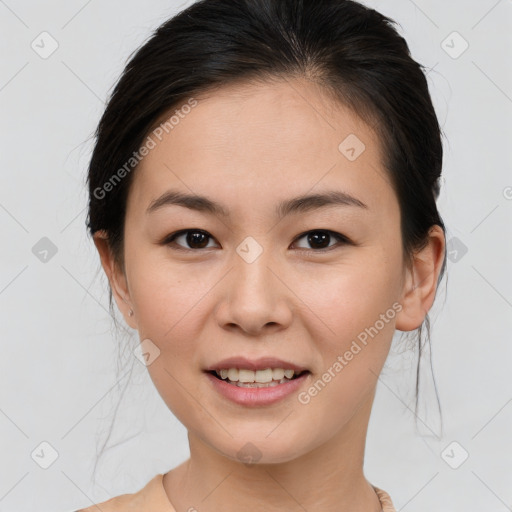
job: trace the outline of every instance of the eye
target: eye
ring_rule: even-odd
[[[207,244],[207,239],[212,237],[205,231],[197,229],[192,230],[185,230],[179,231],[168,236],[162,243],[165,245],[174,245],[176,240],[184,237],[185,242],[190,246],[188,247],[184,247],[177,243],[177,247],[172,247],[178,250],[186,250],[205,249]]]
[[[164,245],[170,245],[173,249],[180,250],[195,250],[208,249],[208,240],[213,238],[210,234],[205,231],[198,229],[191,229],[187,230],[182,230],[172,234],[165,238],[162,243]],[[296,241],[303,238],[307,238],[307,243],[311,244],[313,248],[300,249],[300,252],[325,252],[335,248],[336,244],[329,246],[329,243],[333,237],[338,243],[337,245],[344,244],[350,244],[351,242],[345,235],[328,230],[312,230],[302,234],[294,240]],[[175,242],[181,238],[184,238],[184,242],[188,247],[182,245]]]
[[[308,252],[323,252],[328,251],[336,247],[336,244],[332,246],[329,246],[329,241],[333,238],[338,241],[338,245],[343,244],[350,244],[350,240],[342,234],[327,230],[312,230],[300,235],[296,240],[306,238],[307,242],[314,247],[311,249],[304,249]]]

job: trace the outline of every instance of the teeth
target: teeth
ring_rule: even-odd
[[[269,368],[264,370],[259,370],[255,372],[255,378],[254,382],[261,383],[267,383],[272,381],[273,379],[273,370]],[[240,380],[243,382],[242,378]]]
[[[285,373],[286,373],[284,369],[278,368],[280,369],[273,369],[272,372],[272,376],[274,380],[281,380],[283,377],[284,379]]]
[[[233,368],[227,371],[227,376],[228,380],[235,381],[239,381],[238,370]]]
[[[274,368],[276,369],[266,368],[268,369],[254,371],[246,369],[229,368],[215,371],[221,378],[233,382],[238,382],[241,384],[257,383],[258,384],[266,384],[274,382],[285,382],[285,381],[293,378],[294,374],[300,373],[290,369]]]
[[[238,369],[238,377],[237,381],[244,383],[248,383],[253,382],[255,381],[256,373],[259,373],[253,371],[244,369],[240,369],[239,371]]]

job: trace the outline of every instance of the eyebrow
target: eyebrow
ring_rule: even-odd
[[[300,196],[282,201],[276,207],[275,213],[278,218],[282,218],[291,214],[303,213],[331,206],[352,206],[364,209],[368,209],[367,205],[355,197],[345,192],[339,191],[327,191],[320,193]],[[230,213],[224,206],[204,196],[186,193],[174,190],[169,190],[156,199],[152,201],[145,213],[151,213],[166,206],[173,205],[178,205],[193,210],[207,213],[218,216],[229,217]]]

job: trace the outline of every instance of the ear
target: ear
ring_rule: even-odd
[[[134,329],[137,329],[137,324],[135,318],[135,312],[131,317],[129,313],[133,309],[125,273],[119,266],[115,259],[108,240],[108,236],[105,231],[101,230],[95,233],[93,237],[94,243],[99,253],[103,269],[108,278],[113,295],[119,309],[123,315],[126,323]]]
[[[402,307],[396,318],[396,329],[403,331],[411,331],[417,329],[423,322],[434,301],[437,287],[437,283],[445,257],[445,237],[443,229],[439,225],[434,225],[429,232],[428,242],[426,246],[414,254],[411,268],[407,268],[400,303]]]

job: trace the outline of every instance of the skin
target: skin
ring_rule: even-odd
[[[185,511],[193,506],[202,512],[246,510],[271,512],[285,510],[379,512],[379,500],[363,472],[366,434],[378,377],[387,357],[395,328],[406,332],[419,327],[433,303],[446,242],[441,227],[432,227],[426,248],[416,253],[412,266],[407,266],[402,257],[399,204],[382,164],[382,153],[378,136],[355,113],[328,97],[316,83],[292,79],[273,83],[231,85],[199,98],[197,106],[145,157],[136,170],[128,198],[125,227],[124,270],[119,267],[109,249],[105,232],[95,234],[95,243],[116,300],[128,324],[139,332],[140,340],[151,339],[161,353],[147,368],[164,402],[188,430],[191,458],[164,476],[165,491],[176,510]],[[402,308],[307,405],[299,402],[296,393],[273,405],[252,408],[234,404],[215,392],[202,370],[208,365],[237,354],[252,358],[268,354],[306,366],[311,372],[303,392],[349,349],[358,334],[373,325],[395,302]],[[339,205],[277,219],[273,208],[282,200],[324,190],[346,191],[368,205],[368,209]],[[147,215],[147,206],[169,188],[205,195],[223,205],[231,214],[226,218],[171,205]],[[340,243],[333,237],[325,244],[336,248],[324,253],[300,234],[321,229],[346,235],[354,244]],[[191,248],[184,235],[167,246],[160,242],[168,235],[181,229],[202,229],[211,236],[204,239],[207,249]],[[263,253],[250,264],[238,255],[235,248],[249,235],[261,245]],[[351,162],[337,147],[351,133],[365,143],[363,154]],[[248,466],[241,462],[236,453],[249,441],[262,453],[258,463]]]

